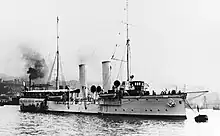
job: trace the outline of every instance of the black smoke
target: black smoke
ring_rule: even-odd
[[[29,75],[29,78],[32,79],[45,78],[45,77],[48,73],[48,67],[45,60],[41,54],[35,50],[32,49],[27,47],[22,46],[21,49],[22,57],[24,61],[25,59],[25,69]]]

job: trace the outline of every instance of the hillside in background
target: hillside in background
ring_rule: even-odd
[[[0,73],[0,78],[4,80],[12,80],[16,78],[18,77],[16,77],[10,76],[3,73]]]
[[[22,82],[25,81],[28,83],[28,76],[24,77],[19,77],[19,78],[11,76],[5,75],[7,74],[0,73],[0,79],[3,79],[1,80],[0,81],[0,94],[6,93],[10,93],[15,94],[23,89]],[[190,104],[197,105],[202,105],[205,103],[214,105],[219,104],[220,104],[220,97],[218,92],[209,92],[197,98],[193,99],[192,98],[199,94],[189,94],[188,93],[187,98]],[[69,80],[71,81],[66,81],[66,84],[70,86],[72,89],[76,89],[80,88],[80,86],[79,81],[75,80]],[[88,82],[87,85],[89,89],[92,85],[94,85],[98,86],[98,85],[102,86],[102,84],[101,83],[93,82]],[[49,83],[52,85],[55,86],[55,81],[53,81]]]
[[[191,100],[191,98],[192,98],[197,95],[199,94],[195,94],[191,95],[193,94],[188,94],[187,98],[190,103],[199,105],[203,105],[204,103],[211,104],[220,104],[219,93],[215,92],[209,92],[197,98]]]

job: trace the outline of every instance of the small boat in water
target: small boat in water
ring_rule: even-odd
[[[220,109],[219,105],[215,105],[213,108],[213,110],[220,110]]]
[[[208,121],[208,116],[206,115],[200,115],[200,114],[194,118],[196,122],[200,123],[198,122],[204,122]],[[199,106],[197,104],[197,111],[199,114]]]
[[[36,99],[30,98],[21,98],[20,100],[21,106],[20,104],[20,109],[21,111],[30,112],[45,112],[47,108],[45,99],[41,98],[34,98]]]
[[[200,114],[194,118],[196,122],[199,122],[197,123],[202,122],[207,122],[208,120],[208,116],[206,115],[200,115]]]

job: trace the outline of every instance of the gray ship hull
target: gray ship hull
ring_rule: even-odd
[[[89,114],[113,115],[140,116],[144,117],[161,118],[167,118],[186,119],[186,114],[184,100],[183,98],[179,97],[179,95],[160,95],[156,96],[128,96],[124,97],[120,100],[116,99],[109,101],[105,99],[101,99],[98,101],[94,102],[84,101],[76,103],[72,101],[68,102],[63,102],[47,101],[48,107],[48,112],[66,112],[70,113]],[[176,104],[172,106],[170,105],[169,105],[170,101],[174,102]]]

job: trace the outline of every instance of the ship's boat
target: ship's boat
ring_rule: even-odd
[[[196,122],[207,122],[208,120],[208,116],[206,115],[199,115],[194,118]]]
[[[215,106],[214,105],[213,110],[220,110],[220,107],[219,106]]]
[[[20,109],[21,111],[30,112],[45,112],[47,110],[46,101],[45,99],[41,98],[20,98]]]
[[[74,91],[69,91],[65,89],[53,90],[48,90],[44,89],[46,90],[34,90],[26,91],[22,92],[21,98],[19,99],[20,109],[21,111],[30,112],[46,112],[48,109],[48,101],[52,101],[58,103],[63,103],[67,101],[67,98],[69,98],[69,94],[73,92]]]

